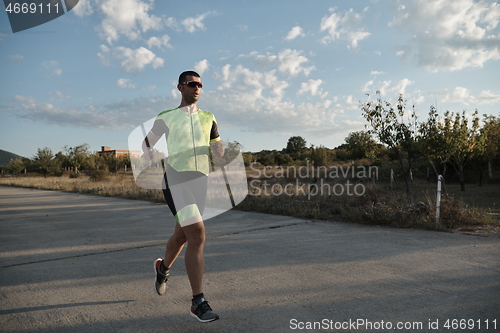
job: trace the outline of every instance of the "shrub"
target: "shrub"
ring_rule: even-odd
[[[104,181],[108,180],[109,174],[109,172],[105,170],[93,170],[88,173],[89,179],[90,181],[97,182]]]
[[[76,179],[76,178],[80,178],[81,174],[80,172],[70,171],[68,174],[69,178]]]

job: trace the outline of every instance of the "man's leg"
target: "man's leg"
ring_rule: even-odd
[[[204,243],[206,238],[205,233],[204,222],[199,222],[184,227],[182,228],[188,244],[185,254],[185,262],[187,274],[192,288],[193,295],[197,295],[203,293],[202,282],[204,267],[204,258],[203,254],[204,248]]]
[[[164,259],[164,265],[166,268],[170,268],[182,250],[185,243],[186,243],[187,239],[182,227],[177,223],[173,234],[168,241],[166,245],[166,251]]]
[[[155,261],[154,266],[156,275],[155,282],[155,286],[156,290],[159,295],[163,295],[166,291],[166,283],[168,280],[169,274],[169,270],[172,265],[180,253],[186,241],[186,237],[182,229],[178,223],[177,223],[173,234],[168,241],[166,247],[165,259],[163,261],[160,257]]]
[[[205,229],[203,221],[185,226],[183,229],[188,243],[185,255],[186,270],[189,278],[193,294],[192,304],[189,314],[201,322],[210,322],[219,319],[219,315],[213,312],[203,293],[202,283],[204,268],[204,258],[203,254],[204,248],[204,243],[206,238],[205,233]]]

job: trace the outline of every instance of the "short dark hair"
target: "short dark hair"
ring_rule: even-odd
[[[197,72],[193,71],[184,71],[184,72],[180,74],[178,83],[180,84],[186,81],[187,76],[190,76],[201,77]]]

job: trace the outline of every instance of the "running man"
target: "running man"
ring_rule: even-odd
[[[214,156],[222,157],[224,153],[224,147],[218,133],[217,124],[213,114],[197,108],[196,104],[203,86],[199,74],[193,71],[186,71],[180,75],[177,87],[182,96],[181,104],[177,108],[161,112],[157,117],[151,130],[143,141],[142,148],[146,159],[151,159],[154,154],[153,147],[164,134],[167,141],[168,159],[164,181],[163,192],[166,201],[177,221],[175,229],[173,234],[166,244],[166,251],[164,259],[159,258],[154,262],[155,276],[155,287],[158,294],[162,296],[165,292],[170,269],[186,243],[185,262],[187,274],[190,282],[193,296],[190,314],[201,322],[209,322],[220,318],[212,310],[203,293],[202,282],[204,267],[204,259],[205,227],[202,218],[205,202],[210,164],[209,156],[210,150]]]

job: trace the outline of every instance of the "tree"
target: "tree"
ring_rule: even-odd
[[[224,157],[228,163],[235,159],[241,151],[243,147],[242,146],[239,142],[235,141],[231,142],[232,141],[228,141],[226,142],[225,143],[226,147],[225,148]]]
[[[481,135],[479,129],[479,121],[478,112],[476,109],[472,116],[472,123],[469,127],[469,121],[465,114],[465,110],[462,114],[447,111],[445,114],[445,119],[444,134],[450,149],[450,162],[458,174],[461,187],[461,191],[465,191],[464,168],[466,165],[473,157],[481,155],[485,150],[486,137]]]
[[[91,154],[89,151],[89,144],[83,144],[75,147],[71,147],[65,146],[64,148],[67,153],[69,163],[72,168],[76,168],[76,170],[86,169],[90,169],[92,168],[90,164],[89,158]]]
[[[22,160],[20,159],[11,159],[7,165],[7,169],[11,171],[12,173],[17,175],[20,172],[24,169],[25,169],[25,166]]]
[[[291,156],[289,154],[285,153],[279,153],[279,152],[275,154],[275,160],[278,166],[289,165],[293,162],[293,160]]]
[[[349,153],[351,159],[358,159],[367,158],[374,159],[376,156],[378,147],[377,142],[373,139],[371,134],[367,131],[359,131],[357,132],[350,132],[346,139],[344,147]]]
[[[241,151],[243,147],[242,146],[239,142],[235,141],[228,141],[224,143],[225,147],[224,154],[222,157],[211,155],[212,161],[215,166],[222,166],[227,165],[233,161],[238,155]]]
[[[69,166],[68,159],[68,158],[63,152],[59,151],[54,157],[54,163],[57,167],[58,171],[58,174],[61,175],[63,174],[63,169],[68,166]]]
[[[369,122],[372,129],[368,131],[371,134],[375,134],[379,141],[384,144],[393,152],[405,180],[406,190],[406,194],[410,195],[410,181],[411,169],[415,162],[421,155],[421,138],[418,130],[419,125],[414,108],[410,114],[407,114],[406,105],[402,95],[400,93],[395,110],[388,101],[382,102],[380,92],[376,91],[378,96],[375,101],[371,101],[361,104],[361,108],[363,112],[363,117]],[[408,117],[407,121],[404,117]]]
[[[42,174],[45,178],[49,175],[55,172],[57,168],[57,166],[54,160],[54,155],[50,148],[46,147],[42,149],[38,148],[37,153],[33,158],[33,160],[36,170]]]
[[[255,159],[252,153],[250,152],[246,152],[241,155],[243,155],[244,165],[246,166],[250,166],[250,164],[254,162]]]
[[[92,161],[92,166],[90,169],[98,170],[104,169],[113,173],[117,171],[118,167],[118,158],[113,154],[104,154],[106,155],[94,158],[90,157],[90,158],[93,162]]]
[[[29,158],[24,157],[23,156],[22,161],[27,172],[37,172],[36,166],[34,164],[33,160]]]
[[[286,151],[284,152],[291,154],[293,158],[294,157],[297,157],[301,155],[306,149],[306,140],[300,136],[292,136],[294,137],[290,137],[287,143]]]
[[[427,158],[433,169],[437,177],[439,174],[445,177],[447,168],[447,163],[449,163],[451,156],[450,142],[448,137],[449,133],[446,133],[445,128],[449,128],[449,117],[445,120],[440,119],[435,107],[431,105],[430,109],[428,121],[422,123],[420,127],[420,132],[423,140],[422,149],[423,155]],[[436,164],[441,164],[442,168],[441,173],[437,168]]]
[[[130,155],[128,152],[127,154],[123,155],[118,158],[118,169],[125,169],[125,167],[129,168],[130,170],[131,166],[131,162]]]
[[[481,135],[484,137],[485,143],[484,157],[488,163],[488,167],[490,175],[490,179],[492,177],[493,165],[494,161],[500,160],[500,117],[491,116],[483,115],[484,119],[483,121],[484,125],[481,131]]]
[[[267,150],[262,150],[258,155],[257,159],[258,160],[256,161],[265,166],[270,166],[276,163],[275,158],[275,152]]]
[[[342,161],[346,161],[350,159],[350,155],[345,148],[346,144],[343,144],[335,148],[334,149],[334,155],[335,155],[333,159],[337,159]]]
[[[317,147],[311,146],[310,150],[310,154],[311,160],[314,164],[316,167],[321,166],[325,166],[327,162],[327,148],[323,146]]]

